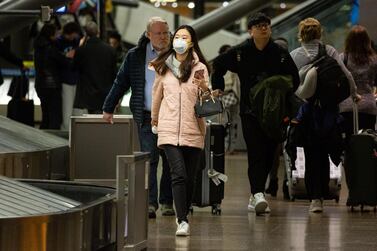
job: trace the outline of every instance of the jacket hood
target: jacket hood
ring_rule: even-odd
[[[147,37],[146,36],[146,32],[144,32],[141,36],[138,41],[137,47],[142,48],[146,47],[146,46],[150,41],[151,40]]]

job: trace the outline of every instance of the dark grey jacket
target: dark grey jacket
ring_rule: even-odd
[[[93,37],[88,39],[86,43],[81,47],[79,47],[76,51],[74,59],[75,66],[79,73],[79,82],[77,86],[75,101],[75,108],[86,108],[90,110],[101,110],[104,101],[111,87],[116,75],[117,70],[116,63],[116,54],[114,49],[103,41],[96,37]]]
[[[106,98],[102,108],[104,112],[113,113],[116,105],[121,97],[131,88],[132,92],[130,103],[130,108],[133,114],[134,119],[138,124],[142,124],[144,117],[144,102],[145,74],[145,65],[146,47],[150,40],[143,34],[139,41],[137,46],[129,50],[125,58],[123,63],[118,72],[117,76],[109,93]]]

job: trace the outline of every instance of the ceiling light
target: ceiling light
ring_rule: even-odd
[[[152,3],[158,3],[156,2],[163,3],[170,3],[178,1],[176,0],[148,0]]]
[[[280,6],[281,9],[284,9],[288,6],[284,3],[281,3]]]
[[[172,3],[172,7],[175,8],[179,7],[178,6],[178,4],[179,3],[176,2]]]
[[[222,5],[224,7],[228,6],[229,4],[229,2],[228,1],[224,1]]]
[[[193,2],[189,2],[188,4],[188,8],[192,9],[195,8],[195,3]]]

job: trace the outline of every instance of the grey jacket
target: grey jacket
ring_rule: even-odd
[[[299,70],[304,66],[308,64],[315,58],[318,53],[318,44],[323,42],[319,40],[313,40],[307,43],[302,43],[302,46],[297,48],[290,53],[291,56],[296,65]],[[327,54],[336,60],[339,64],[349,81],[350,85],[350,92],[352,96],[356,96],[356,85],[354,80],[351,74],[348,70],[344,64],[335,48],[329,45],[326,45],[326,50]]]

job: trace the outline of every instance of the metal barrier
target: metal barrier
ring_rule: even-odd
[[[117,251],[130,250],[141,250],[147,248],[148,229],[148,187],[149,165],[149,153],[135,153],[132,155],[118,155],[116,158],[116,181],[117,215]],[[125,181],[124,177],[128,177],[128,196],[124,195],[125,187]]]

